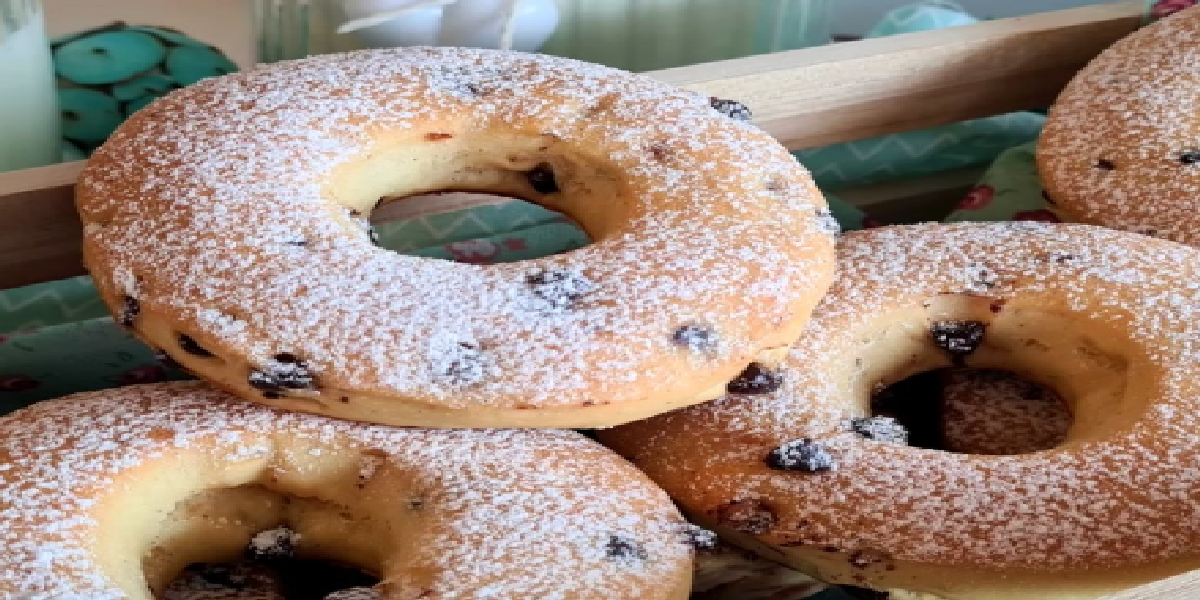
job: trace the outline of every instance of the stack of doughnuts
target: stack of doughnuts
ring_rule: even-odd
[[[408,48],[309,58],[200,82],[139,111],[91,158],[76,188],[86,264],[117,323],[201,381],[118,388],[47,401],[0,419],[0,598],[28,600],[373,599],[382,600],[520,598],[679,600],[690,596],[696,550],[712,544],[711,534],[686,522],[665,492],[618,455],[572,429],[617,425],[720,397],[732,382],[748,382],[784,356],[832,280],[836,223],[808,174],[778,142],[751,124],[744,105],[677,89],[646,77],[564,59],[472,49]],[[429,191],[487,191],[525,199],[562,212],[586,230],[595,243],[567,254],[487,267],[401,255],[376,246],[370,220],[372,209]],[[348,565],[359,578],[335,591],[295,585],[283,563],[317,559]]]
[[[1050,197],[1067,217],[1107,225],[1016,223],[894,226],[842,235],[807,173],[783,147],[752,125],[745,105],[679,90],[651,79],[563,59],[483,50],[412,48],[310,58],[202,82],[139,110],[90,160],[77,191],[86,263],[117,322],[200,381],[119,388],[44,402],[0,419],[0,600],[295,599],[300,588],[317,600],[642,599],[801,597],[824,582],[849,586],[860,596],[898,600],[1085,600],[1200,566],[1200,473],[1195,448],[1200,389],[1200,249],[1192,249],[1194,186],[1172,174],[1200,161],[1193,130],[1178,108],[1196,105],[1194,60],[1166,64],[1171,40],[1200,41],[1199,8],[1139,32],[1099,59],[1068,88],[1047,126],[1041,157]],[[377,247],[369,218],[377,207],[436,191],[486,192],[527,199],[575,219],[595,243],[564,254],[487,267],[405,256]],[[292,575],[317,558],[336,563],[346,579],[298,585]],[[940,379],[931,398],[903,383],[931,373]],[[936,423],[904,413],[917,403],[935,407]]]

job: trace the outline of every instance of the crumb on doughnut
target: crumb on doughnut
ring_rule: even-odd
[[[954,356],[967,356],[974,352],[983,341],[986,329],[986,324],[980,321],[966,320],[946,320],[934,322],[930,329],[930,333],[933,341],[938,347]]]
[[[711,329],[698,325],[690,324],[679,327],[673,335],[673,341],[677,344],[695,352],[706,352],[714,350],[717,344],[717,338],[715,333]]]
[[[810,473],[830,471],[836,468],[835,460],[822,444],[808,438],[801,438],[784,444],[770,452],[766,459],[767,467],[776,470],[794,471]]]
[[[256,560],[266,561],[279,560],[293,557],[301,536],[285,526],[281,526],[260,532],[252,537],[247,547],[247,551],[250,557]]]
[[[883,416],[852,418],[850,426],[852,431],[862,437],[870,440],[891,443],[908,444],[908,430],[895,418]]]
[[[744,104],[738,101],[711,97],[710,104],[715,110],[735,120],[748,122],[752,120],[752,111]]]
[[[748,395],[769,393],[778,389],[783,383],[783,373],[776,369],[771,369],[760,363],[754,362],[749,365],[734,379],[727,384],[727,393]]]
[[[648,554],[645,548],[637,542],[618,535],[611,535],[608,540],[605,547],[606,554],[607,558],[644,560],[648,559]]]

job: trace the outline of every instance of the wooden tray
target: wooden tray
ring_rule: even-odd
[[[757,122],[790,149],[807,148],[1047,106],[1071,77],[1098,53],[1143,24],[1143,2],[1121,2],[936,30],[652,72],[651,76],[712,95],[739,99],[754,108]],[[80,257],[80,226],[73,207],[73,183],[83,165],[78,162],[0,174],[0,290],[84,273]],[[975,179],[977,172],[952,172],[919,182],[838,192],[855,203],[910,221],[929,218]],[[1200,597],[1200,572],[1187,574],[1121,593],[1102,600],[1193,600]],[[389,207],[390,218],[419,216],[464,208],[435,201]]]

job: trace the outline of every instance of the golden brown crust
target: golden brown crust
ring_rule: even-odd
[[[669,492],[692,518],[737,542],[829,582],[902,590],[954,600],[1085,599],[1200,566],[1195,540],[1200,536],[1200,469],[1195,453],[1200,375],[1200,252],[1183,245],[1085,225],[995,223],[891,227],[847,234],[839,249],[839,277],[783,366],[781,388],[771,394],[734,396],[602,432],[602,440],[637,464]],[[1073,407],[1074,424],[1062,445],[1039,453],[1008,456],[955,454],[869,439],[855,432],[852,419],[869,416],[871,391],[916,373],[955,365],[1009,370],[1054,389]],[[971,344],[967,332],[979,330],[984,336]]]
[[[1127,36],[1093,60],[1066,87],[1051,110],[1038,144],[1037,158],[1040,175],[1051,206],[1063,219],[1141,233],[1192,245],[1200,245],[1200,146],[1195,115],[1200,103],[1200,9],[1191,8],[1178,13]]]
[[[381,576],[382,600],[516,598],[684,600],[690,586],[693,551],[686,536],[687,526],[666,495],[629,464],[575,432],[515,430],[432,430],[370,426],[300,413],[280,411],[236,399],[194,381],[120,388],[43,402],[0,419],[0,597],[27,600],[151,600],[146,584],[159,591],[188,564],[231,561],[242,557],[252,536],[285,524],[295,533],[298,557],[342,561]]]
[[[105,301],[138,335],[200,376],[242,397],[290,409],[395,425],[606,427],[715,397],[749,362],[770,360],[795,339],[831,277],[835,223],[806,171],[768,134],[713,109],[708,99],[644,77],[561,59],[480,50],[410,48],[310,58],[207,81],[179,91],[137,113],[93,156],[77,187],[77,204],[85,224],[84,257]],[[361,225],[380,198],[403,197],[441,189],[482,190],[526,198],[566,213],[588,230],[595,243],[567,254],[486,267],[404,256],[373,247]]]

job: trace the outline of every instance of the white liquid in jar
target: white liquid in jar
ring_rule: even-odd
[[[57,104],[54,71],[48,43],[45,36],[43,16],[39,6],[35,5],[33,11],[21,26],[14,31],[5,30],[4,22],[0,22],[0,171],[20,169],[46,165],[58,162],[61,156],[60,123]],[[16,6],[3,6],[8,0],[0,0],[0,11],[10,10],[19,17],[27,8],[28,4],[22,0],[16,0]]]

